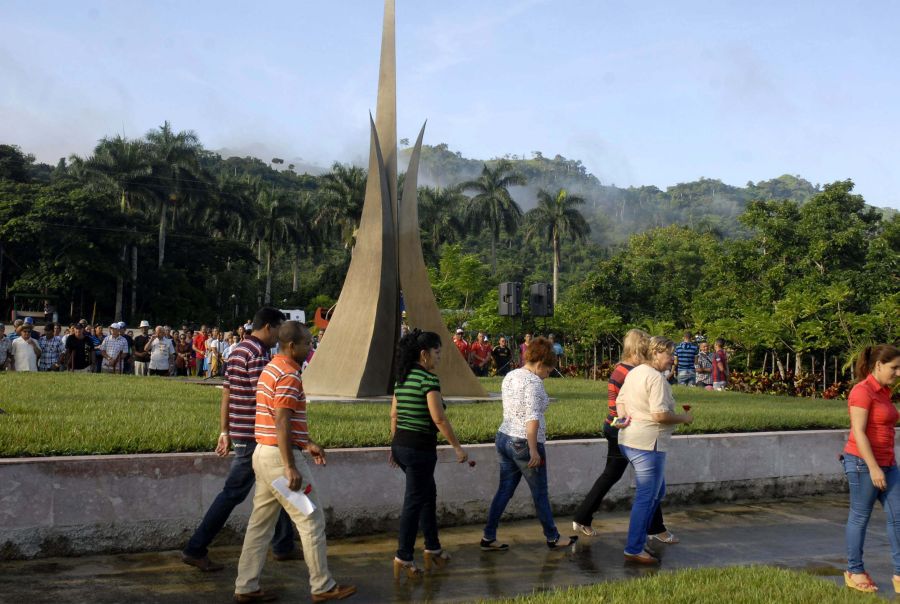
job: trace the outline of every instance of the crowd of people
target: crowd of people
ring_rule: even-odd
[[[664,372],[664,376],[670,383],[688,386],[702,387],[708,390],[726,390],[729,375],[728,360],[724,339],[718,338],[714,342],[712,351],[706,339],[689,332],[684,332],[683,339],[674,349],[675,356],[672,367]],[[518,347],[518,354],[514,357],[506,336],[500,336],[497,341],[497,345],[492,345],[490,336],[479,331],[471,341],[467,340],[463,328],[457,328],[453,337],[453,343],[475,374],[480,377],[491,375],[504,376],[512,370],[523,365],[527,346],[533,339],[532,333],[526,333]],[[550,376],[561,376],[557,366],[563,354],[563,348],[552,333],[548,335],[548,340],[557,358],[557,364]]]
[[[238,567],[234,599],[238,602],[272,601],[276,596],[259,587],[269,541],[276,561],[305,559],[313,602],[343,599],[357,592],[355,586],[337,583],[328,568],[323,505],[308,463],[326,465],[326,451],[312,439],[301,373],[313,349],[313,336],[304,324],[285,320],[280,310],[264,307],[229,340],[218,328],[176,331],[142,321],[138,337],[128,333],[120,322],[110,326],[108,335],[79,321],[64,336],[58,326],[49,324],[38,339],[29,321],[15,326],[15,334],[0,340],[15,370],[123,372],[129,357],[135,374],[169,375],[172,365],[179,374],[224,372],[216,454],[234,457],[225,483],[181,554],[183,562],[208,573],[225,567],[209,559],[208,548],[234,509],[256,488]],[[503,552],[511,548],[498,537],[503,512],[524,477],[548,549],[571,547],[579,538],[597,536],[592,521],[609,489],[621,479],[629,465],[634,468],[635,490],[623,554],[625,563],[658,565],[657,545],[681,541],[665,526],[661,507],[666,491],[665,471],[674,428],[694,421],[688,404],[677,410],[671,383],[722,390],[727,382],[727,360],[721,340],[716,341],[713,355],[688,332],[680,343],[633,328],[625,335],[621,359],[608,381],[602,432],[608,441],[606,466],[576,510],[572,525],[575,534],[564,538],[554,522],[548,486],[547,410],[551,402],[543,383],[556,369],[560,345],[550,338],[526,336],[519,349],[520,361],[516,368],[505,337],[494,347],[482,332],[470,346],[458,329],[452,344],[477,369],[493,362],[504,377],[501,388],[503,415],[494,440],[499,469],[497,489],[486,510],[487,519],[479,546],[483,552]],[[439,334],[407,329],[398,343],[395,386],[390,411],[391,448],[388,463],[405,474],[405,488],[393,565],[394,578],[414,578],[449,565],[451,557],[441,544],[437,519],[438,488],[434,478],[439,433],[453,449],[459,464],[469,460],[447,415],[436,370],[443,347]],[[900,476],[894,454],[895,426],[900,415],[891,400],[891,389],[900,378],[900,350],[893,345],[865,347],[855,367],[859,380],[849,395],[850,435],[841,459],[850,489],[850,511],[846,528],[848,569],[844,574],[846,586],[864,592],[878,591],[861,560],[867,525],[876,500],[884,506],[894,568],[893,586],[900,594]],[[419,530],[424,536],[423,569],[414,560]],[[303,553],[295,545],[292,524],[299,533]]]
[[[141,321],[136,333],[120,321],[107,326],[90,324],[85,320],[70,324],[66,330],[58,323],[48,323],[39,331],[31,317],[15,320],[11,333],[6,334],[6,326],[0,323],[0,370],[23,371],[70,371],[74,372],[194,377],[210,378],[223,375],[225,364],[238,343],[250,333],[250,323],[226,332],[215,326],[202,325],[196,329],[184,324],[180,330],[161,325],[152,329],[148,320]]]

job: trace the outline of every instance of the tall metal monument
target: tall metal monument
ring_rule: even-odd
[[[370,155],[364,206],[348,272],[328,329],[303,377],[305,391],[315,395],[330,395],[356,398],[389,394],[393,388],[393,361],[400,328],[399,298],[402,291],[410,327],[438,333],[444,345],[437,371],[444,395],[486,397],[485,391],[453,344],[434,298],[422,252],[417,209],[417,172],[425,125],[420,131],[406,174],[402,197],[398,199],[397,182],[395,8],[395,0],[385,0],[379,80],[375,121],[370,120]]]

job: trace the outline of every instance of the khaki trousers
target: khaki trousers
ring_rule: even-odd
[[[237,594],[251,593],[260,589],[259,578],[265,563],[269,545],[273,537],[278,516],[281,508],[285,509],[298,529],[303,550],[304,559],[309,571],[310,587],[313,594],[327,592],[336,585],[328,569],[326,549],[325,518],[316,486],[306,461],[299,449],[293,449],[295,464],[302,477],[302,488],[311,483],[312,489],[308,496],[317,509],[307,517],[287,503],[271,485],[274,480],[284,475],[284,469],[278,447],[258,444],[253,454],[252,464],[257,479],[252,511],[247,528],[239,562],[235,590]]]

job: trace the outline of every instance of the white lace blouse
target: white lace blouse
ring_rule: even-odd
[[[512,371],[506,375],[502,383],[503,421],[498,430],[510,436],[523,439],[527,438],[526,429],[526,422],[538,420],[537,442],[544,443],[546,439],[544,414],[551,401],[544,388],[542,379],[527,369],[521,368]]]

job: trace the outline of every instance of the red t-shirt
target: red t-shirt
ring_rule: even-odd
[[[608,415],[606,419],[606,424],[611,424],[612,420],[617,417],[616,401],[621,388],[627,375],[634,366],[629,365],[622,363],[618,363],[614,368],[608,381]]]
[[[477,342],[470,345],[470,350],[473,363],[479,366],[486,364],[490,357],[491,348],[488,344]]]
[[[866,428],[866,435],[869,441],[876,460],[879,466],[895,466],[894,444],[895,438],[895,427],[900,415],[891,401],[891,393],[890,389],[882,385],[870,374],[867,378],[853,387],[848,398],[848,413],[851,406],[867,409],[869,413]],[[861,457],[852,430],[843,452]]]
[[[462,338],[454,339],[454,343],[461,354],[462,354],[463,358],[467,360],[468,353],[469,349],[469,344]]]
[[[205,356],[205,347],[206,337],[203,333],[198,333],[194,335],[192,344],[193,348],[195,348],[200,351],[195,353],[196,359],[203,359]]]

